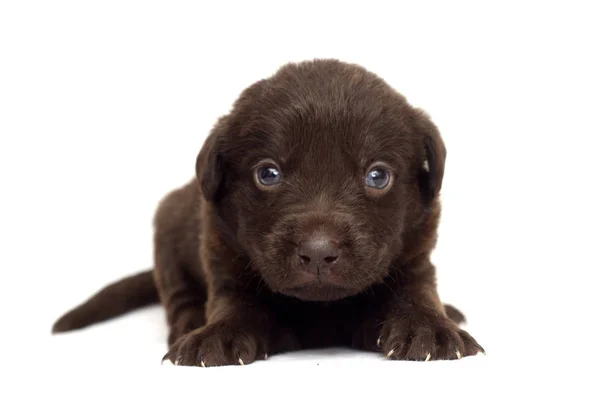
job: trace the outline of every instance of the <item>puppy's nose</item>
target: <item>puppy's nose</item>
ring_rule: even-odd
[[[309,237],[302,242],[301,243],[298,249],[298,254],[303,264],[314,266],[329,266],[337,261],[339,254],[339,247],[337,243],[328,236],[323,234],[317,234]]]

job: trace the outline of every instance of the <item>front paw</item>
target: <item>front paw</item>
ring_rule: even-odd
[[[181,337],[172,345],[162,360],[169,360],[176,365],[209,367],[213,366],[250,364],[259,358],[267,359],[267,344],[266,335],[260,335],[257,331],[246,329],[238,324],[227,322],[220,322],[196,329]]]
[[[380,336],[377,341],[377,345],[386,356],[391,359],[424,361],[435,360],[459,359],[463,357],[475,355],[480,352],[484,353],[484,350],[470,334],[460,328],[450,319],[441,315],[414,314],[410,313],[389,318],[383,325]]]

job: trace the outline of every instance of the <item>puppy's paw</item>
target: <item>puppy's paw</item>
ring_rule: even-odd
[[[459,359],[463,357],[475,355],[480,352],[485,353],[483,349],[471,335],[457,326],[452,320],[444,316],[418,315],[403,315],[405,316],[389,318],[382,326],[381,335],[377,340],[377,346],[389,359],[422,361]]]
[[[207,367],[229,365],[244,365],[252,363],[257,359],[264,359],[268,350],[265,336],[261,337],[257,332],[253,332],[231,323],[221,322],[199,328],[180,337],[170,348],[163,360],[169,360],[175,365]]]

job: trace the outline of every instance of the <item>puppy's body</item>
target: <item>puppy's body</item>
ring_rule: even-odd
[[[170,329],[168,358],[176,364],[205,366],[248,363],[274,353],[312,347],[343,346],[384,352],[389,358],[419,360],[459,358],[483,350],[471,336],[456,325],[463,317],[457,310],[443,306],[437,294],[434,268],[428,257],[435,244],[440,210],[438,195],[443,177],[445,148],[438,131],[425,114],[415,109],[379,78],[360,67],[328,59],[284,66],[271,78],[257,82],[244,91],[229,114],[219,120],[196,158],[196,179],[164,198],[155,217],[155,265],[152,280],[147,273],[110,286],[59,320],[53,330],[63,331],[88,325],[153,301],[154,285],[167,314]],[[130,288],[139,283],[130,295],[121,293],[124,287]]]

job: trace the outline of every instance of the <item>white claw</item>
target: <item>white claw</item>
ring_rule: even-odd
[[[265,353],[264,358],[266,361],[268,359],[268,355],[269,354]]]
[[[381,343],[381,335],[377,340],[377,346],[380,347]]]
[[[395,349],[393,349],[389,351],[386,356],[387,358],[392,357],[390,356],[394,353]]]
[[[200,364],[202,368],[206,368],[206,366],[203,360],[202,359]]]
[[[428,353],[427,358],[426,356],[425,362],[429,361],[431,358],[431,353]]]
[[[244,366],[245,365],[242,359],[238,357],[238,361],[240,365]]]
[[[460,352],[458,351],[456,351],[456,353],[457,359],[461,359],[462,357]]]

